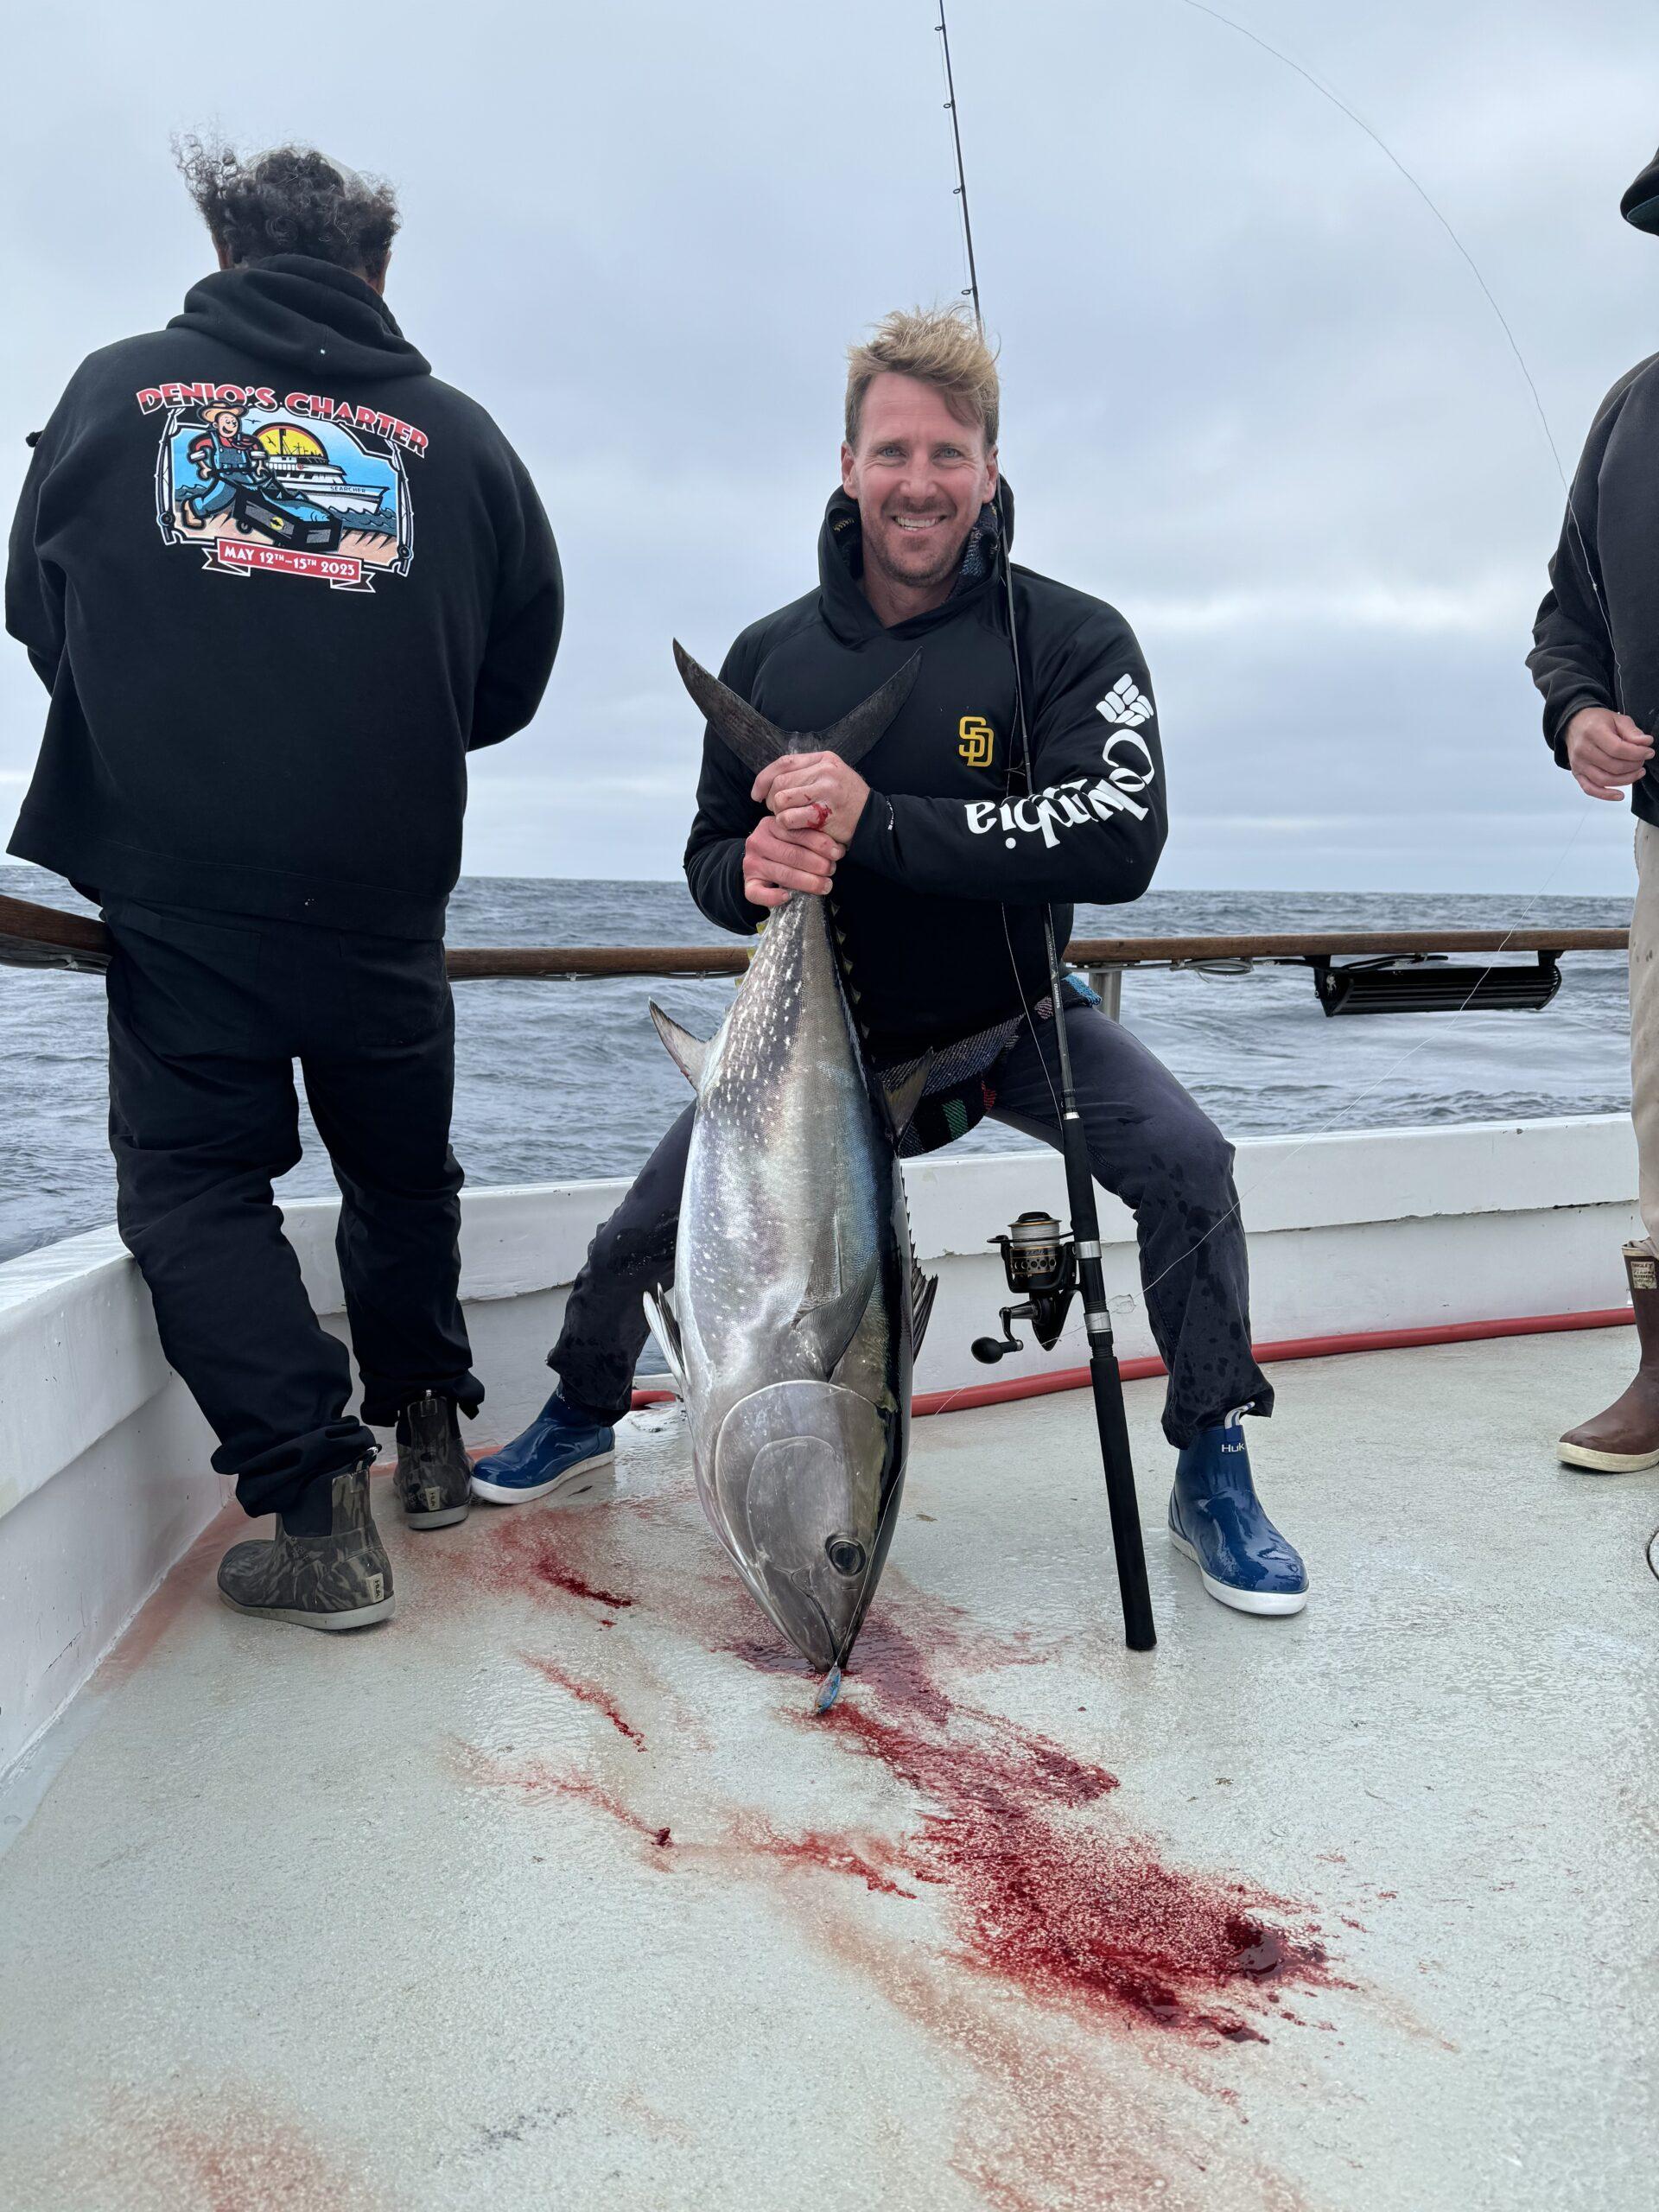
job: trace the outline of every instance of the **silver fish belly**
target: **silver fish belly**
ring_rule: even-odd
[[[890,1122],[863,1065],[821,899],[798,895],[772,917],[734,1004],[704,1059],[682,1211],[673,1300],[698,1496],[752,1594],[801,1654],[823,1670],[845,1662],[878,1581],[896,1515],[906,1461],[912,1363],[911,1249],[902,1179]]]
[[[890,1102],[866,1070],[822,898],[797,893],[772,913],[729,1015],[706,1047],[652,1007],[662,1039],[699,1092],[679,1223],[672,1312],[663,1317],[666,1348],[681,1379],[700,1500],[751,1593],[793,1645],[827,1675],[819,1709],[830,1703],[884,1565],[903,1484],[913,1360],[935,1285],[915,1277],[897,1141],[925,1077],[914,1077],[907,1097]],[[784,729],[699,665],[676,643],[676,664],[712,735],[756,775],[786,754],[827,751],[852,766],[876,744],[910,692],[920,662],[915,653],[855,707],[815,734]]]

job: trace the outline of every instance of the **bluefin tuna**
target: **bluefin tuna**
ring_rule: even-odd
[[[898,1514],[906,1460],[912,1367],[936,1287],[915,1265],[897,1146],[926,1079],[918,1069],[901,1096],[890,1096],[866,1065],[826,899],[796,893],[771,915],[731,1010],[711,1040],[696,1040],[653,1004],[650,1011],[666,1046],[697,1092],[671,1293],[656,1306],[658,1332],[681,1386],[700,1502],[749,1592],[785,1637],[823,1675],[819,1709],[831,1702],[880,1577]],[[914,658],[842,720],[817,734],[781,731],[674,646],[685,684],[717,735],[755,772],[782,754],[824,749],[855,763],[881,735],[915,680]]]

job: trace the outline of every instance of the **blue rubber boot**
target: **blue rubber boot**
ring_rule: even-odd
[[[499,1451],[479,1460],[473,1471],[472,1488],[475,1497],[492,1503],[511,1505],[542,1498],[573,1476],[613,1459],[614,1453],[614,1430],[569,1402],[557,1389],[537,1415],[520,1435]]]
[[[1205,1431],[1179,1453],[1169,1506],[1169,1534],[1173,1547],[1197,1563],[1205,1587],[1218,1602],[1239,1611],[1259,1615],[1289,1615],[1301,1611],[1306,1601],[1308,1580],[1300,1555],[1271,1523],[1255,1493],[1242,1422],[1236,1419]]]

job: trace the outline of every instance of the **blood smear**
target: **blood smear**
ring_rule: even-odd
[[[642,1750],[645,1747],[644,1737],[625,1717],[613,1698],[598,1684],[574,1675],[550,1658],[525,1654],[526,1662],[548,1680],[561,1688],[576,1700],[598,1710],[621,1735]]]
[[[590,1583],[567,1559],[560,1547],[558,1535],[544,1520],[513,1525],[486,1552],[480,1552],[470,1563],[475,1576],[497,1591],[550,1588],[613,1611],[626,1610],[636,1603],[632,1596],[611,1592]]]
[[[941,1685],[916,1641],[896,1628],[872,1626],[861,1638],[842,1702],[811,1725],[838,1736],[855,1754],[876,1760],[926,1805],[912,1847],[915,1877],[943,1889],[955,1920],[963,1963],[1038,1998],[1132,2026],[1185,2034],[1200,2041],[1262,2042],[1279,1988],[1328,1980],[1324,1948],[1276,1921],[1294,1908],[1244,1884],[1198,1875],[1169,1866],[1148,1840],[1084,1815],[1117,1789],[1117,1777],[1035,1731],[978,1707],[958,1705]]]

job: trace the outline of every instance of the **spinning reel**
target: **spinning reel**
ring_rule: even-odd
[[[1001,1339],[985,1336],[972,1342],[971,1353],[981,1363],[993,1363],[1025,1348],[1010,1325],[1016,1320],[1028,1321],[1037,1342],[1046,1351],[1052,1350],[1060,1335],[1078,1281],[1075,1240],[1052,1215],[1029,1211],[1015,1219],[1009,1231],[987,1240],[1000,1247],[1008,1287],[1021,1301],[1001,1309]]]

